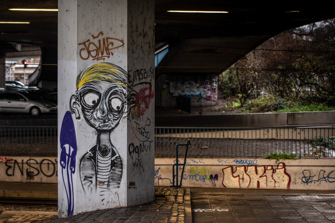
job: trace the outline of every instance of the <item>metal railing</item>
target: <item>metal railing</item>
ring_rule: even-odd
[[[31,126],[16,126],[12,127],[4,126],[0,126],[0,155],[3,156],[57,156],[57,127]]]
[[[323,158],[335,156],[335,150],[330,148],[335,148],[335,127],[299,127],[267,128],[186,128],[174,128],[156,127],[155,137],[156,149],[155,157],[159,158],[170,157],[174,157],[174,149],[177,144],[185,143],[190,138],[191,144],[188,157],[201,158],[233,158],[238,157],[263,158],[272,153],[280,153],[295,154],[302,158]],[[326,142],[326,146],[319,144],[312,143],[321,139]]]
[[[272,128],[188,128],[179,128],[155,127],[155,156],[158,158],[175,158],[175,149],[178,144],[185,144],[189,138],[191,142],[188,157],[199,158],[232,158],[239,157],[262,158],[272,153],[282,153],[295,154],[302,158],[320,158],[335,157],[335,150],[330,148],[335,148],[335,127],[294,127]],[[4,126],[0,127],[0,156],[57,156],[57,127],[34,127],[18,126],[12,127]],[[323,144],[319,144],[322,140]]]

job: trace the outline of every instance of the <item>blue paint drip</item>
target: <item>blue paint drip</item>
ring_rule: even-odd
[[[77,144],[76,139],[75,128],[71,114],[68,110],[64,116],[62,123],[60,134],[60,145],[61,149],[60,160],[60,165],[62,169],[62,177],[64,186],[66,193],[68,204],[68,216],[73,215],[74,207],[74,197],[73,176],[74,172],[75,174],[76,166]]]

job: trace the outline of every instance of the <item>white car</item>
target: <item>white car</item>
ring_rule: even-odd
[[[42,113],[48,113],[57,112],[57,105],[51,102],[45,101],[38,98],[32,94],[27,93],[23,92],[19,93],[9,92],[3,92],[5,93],[0,93],[0,113],[25,113],[30,114],[34,116],[36,116]]]

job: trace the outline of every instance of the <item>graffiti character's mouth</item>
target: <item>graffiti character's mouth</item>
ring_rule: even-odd
[[[112,128],[113,126],[109,123],[101,123],[100,125],[99,123],[99,128],[104,129]]]

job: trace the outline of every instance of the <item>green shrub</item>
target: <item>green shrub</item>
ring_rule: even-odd
[[[236,99],[227,103],[226,108],[237,108],[241,106],[241,104],[239,98],[234,98]]]
[[[330,149],[335,150],[335,138],[329,138],[318,137],[314,138],[308,141],[312,144],[313,149],[314,148],[319,147],[322,147]]]
[[[278,110],[278,112],[294,112],[311,111],[328,111],[333,110],[333,108],[326,106],[328,105],[322,104],[311,104],[307,105],[295,104],[294,106],[288,107],[283,108]]]
[[[285,103],[285,100],[283,99],[278,99],[274,96],[270,94],[266,94],[268,95],[261,96],[255,99],[251,100],[248,101],[245,106],[245,110],[247,110],[251,112],[266,112],[275,111],[279,108],[277,107],[283,107]]]
[[[300,157],[295,154],[279,153],[272,153],[264,158],[269,159],[276,159],[277,161],[281,160],[292,159],[296,160],[294,159],[300,159]]]

